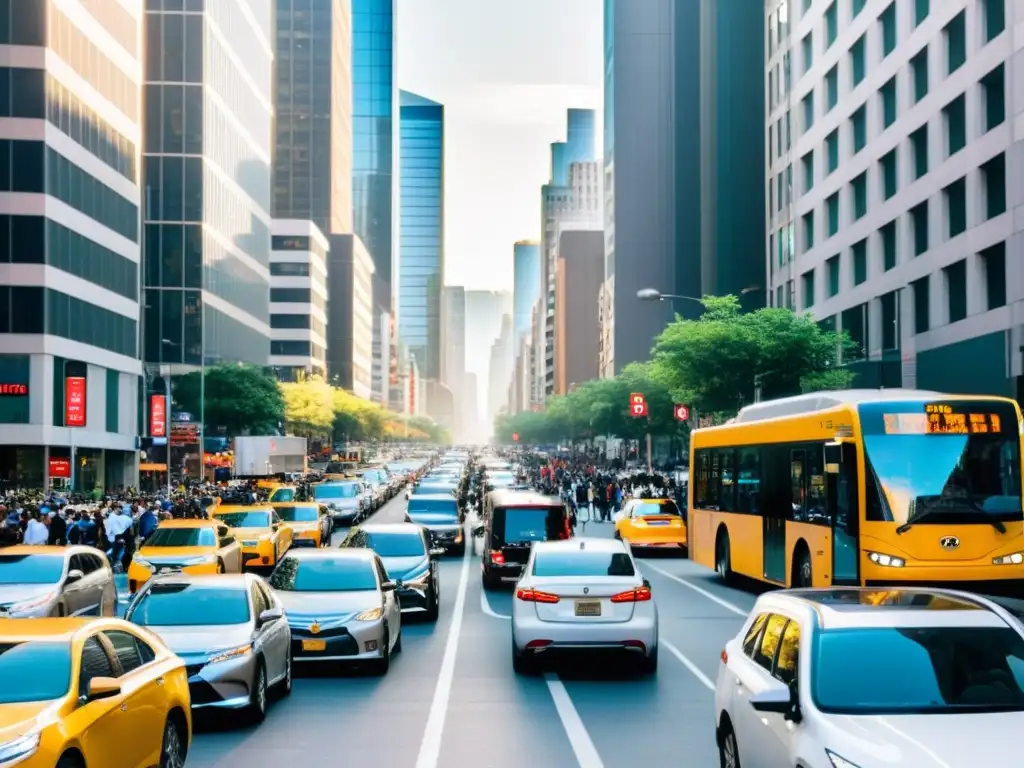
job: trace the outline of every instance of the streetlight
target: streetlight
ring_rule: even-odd
[[[646,301],[685,300],[703,303],[703,299],[691,296],[663,293],[653,288],[645,288],[637,291],[636,297],[641,300]],[[745,288],[740,291],[738,295],[743,296],[756,291],[760,290],[760,286],[753,285]]]

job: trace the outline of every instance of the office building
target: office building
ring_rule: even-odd
[[[514,314],[513,318],[514,334],[517,340],[529,335],[532,309],[541,294],[541,278],[540,245],[538,241],[524,241],[515,242],[513,249],[513,302]]]
[[[464,394],[460,401],[461,405],[462,421],[458,438],[454,438],[456,443],[473,445],[485,443],[491,434],[492,425],[486,424],[480,411],[479,382],[475,373],[467,372],[463,384],[463,390]]]
[[[146,127],[143,174],[145,209],[144,285],[145,289],[144,360],[177,373],[222,360],[267,365],[269,356],[270,246],[273,32],[271,2],[226,1],[206,4],[203,11],[173,10],[147,10]]]
[[[488,399],[487,385],[489,373],[489,352],[494,341],[501,333],[502,317],[513,312],[511,293],[506,291],[465,290],[466,369],[475,375],[479,390],[476,396],[482,412],[476,419],[484,421],[490,427],[484,412]],[[463,391],[463,396],[469,395]]]
[[[1021,4],[999,0],[890,3],[873,1],[857,4],[816,4],[807,11],[790,3],[775,4],[767,18],[769,97],[767,136],[771,152],[768,185],[772,225],[767,239],[773,304],[811,312],[827,327],[845,330],[860,348],[849,362],[860,386],[909,386],[955,392],[997,394],[1020,398],[1024,337],[1017,309],[1024,300],[1024,224],[1014,212],[1024,201],[1024,142],[1012,126],[1024,113],[1024,100],[1011,77],[1023,69],[1010,30],[1024,22]]]
[[[0,169],[4,191],[0,202],[0,488],[44,488],[73,480],[79,490],[137,484],[138,389],[142,369],[138,351],[140,234],[139,148],[141,143],[142,12],[138,3],[112,7],[37,1],[0,4],[0,84],[3,96],[0,100]]]
[[[495,417],[502,411],[507,409],[507,400],[513,365],[512,316],[506,313],[501,320],[501,326],[499,334],[490,347],[490,353],[488,371],[486,424],[491,425]]]
[[[277,0],[276,13],[275,90],[275,123],[273,173],[273,216],[277,219],[312,220],[323,234],[352,232],[352,33],[351,0]]]
[[[765,209],[763,194],[764,136],[750,115],[761,113],[764,102],[764,72],[754,63],[764,59],[764,0],[653,0],[645,3],[605,0],[605,89],[604,152],[605,310],[602,314],[604,345],[602,375],[614,375],[631,362],[648,359],[653,341],[677,313],[692,317],[701,311],[695,301],[637,303],[637,291],[646,288],[687,296],[743,292],[744,308],[753,309],[764,304],[763,247],[756,244],[764,231]],[[644,136],[644,141],[615,141],[617,137]]]
[[[555,272],[554,367],[554,394],[566,395],[572,387],[597,378],[599,361],[599,296],[603,279],[604,240],[603,231],[596,227],[590,230],[574,229],[570,226],[558,228],[558,252]]]
[[[333,234],[328,238],[330,243],[330,268],[328,274],[328,346],[327,353],[329,381],[350,391],[360,397],[381,402],[380,398],[374,396],[375,323],[382,324],[386,322],[374,311],[373,292],[374,264],[367,249],[355,234]],[[376,350],[387,354],[387,346],[382,350]]]
[[[275,220],[272,224],[270,315],[271,338],[270,347],[270,363],[279,379],[293,382],[306,374],[326,377],[328,278],[329,241],[313,222],[300,220]]]
[[[419,95],[403,91],[400,95],[400,235],[397,280],[394,289],[397,304],[398,336],[410,355],[416,358],[420,373],[424,378],[436,380],[442,376],[441,300],[444,270],[444,106]]]
[[[445,286],[442,295],[442,380],[453,392],[456,396],[460,395],[466,372],[466,292],[463,286]]]

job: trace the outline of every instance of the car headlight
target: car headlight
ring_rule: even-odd
[[[208,664],[218,663],[238,658],[249,654],[252,650],[251,644],[247,644],[238,647],[226,649],[218,652],[208,660]]]
[[[9,765],[25,760],[35,754],[39,747],[41,736],[40,732],[34,732],[0,744],[0,764]]]
[[[905,566],[905,559],[878,552],[868,552],[868,558],[875,564],[885,567],[901,568]]]
[[[215,556],[209,555],[204,555],[202,556],[198,556],[186,559],[181,562],[182,567],[201,565],[211,563],[215,561]]]
[[[859,768],[859,766],[840,756],[826,748],[825,752],[830,761],[833,768]]]
[[[1012,565],[1024,563],[1024,553],[1017,552],[1014,553],[993,558],[993,565]]]
[[[8,609],[9,616],[13,618],[19,615],[28,614],[33,612],[45,606],[56,598],[58,593],[54,591],[10,605]]]
[[[355,618],[360,621],[374,621],[381,618],[383,611],[381,607],[370,609],[359,613]]]

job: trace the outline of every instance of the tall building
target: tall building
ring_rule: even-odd
[[[461,393],[466,371],[466,292],[463,286],[447,286],[443,288],[442,301],[442,381],[451,389],[457,398]]]
[[[420,373],[424,378],[438,380],[442,375],[441,299],[444,271],[444,106],[419,95],[403,91],[400,95],[400,239],[397,283],[394,287],[398,311],[398,337],[418,363]]]
[[[486,414],[482,412],[488,401],[489,361],[489,351],[494,341],[501,334],[502,318],[505,314],[512,314],[512,295],[507,291],[465,290],[466,341],[466,369],[475,375],[478,387],[477,400],[481,407],[481,412],[474,421],[483,423],[490,427]],[[463,396],[468,396],[468,392],[463,392]]]
[[[277,219],[305,219],[313,221],[323,234],[352,232],[352,33],[351,0],[276,0],[275,93],[275,129],[273,177],[273,216]]]
[[[328,274],[328,346],[327,353],[329,382],[351,391],[360,397],[381,402],[374,394],[374,373],[375,345],[378,332],[374,325],[382,322],[381,315],[375,313],[373,302],[374,265],[370,255],[358,236],[351,234],[334,234],[329,237],[330,245],[330,268]]]
[[[764,59],[763,0],[736,0],[727,4],[713,0],[654,0],[645,3],[605,0],[605,67],[604,174],[605,286],[603,376],[618,373],[627,363],[648,359],[653,341],[677,312],[692,317],[701,310],[694,301],[638,303],[637,291],[646,288],[698,298],[703,294],[742,293],[747,309],[763,305],[763,249],[754,242],[764,233],[763,166],[764,136],[750,114],[760,114],[764,99],[764,73],[754,62]],[[645,141],[615,141],[617,137],[644,136]]]
[[[144,284],[145,288],[144,353],[147,363],[174,366],[174,373],[221,359],[267,365],[269,356],[270,235],[272,126],[273,8],[269,0],[245,3],[236,0],[205,4],[205,10],[168,10],[147,10],[146,128],[143,176],[145,207]]]
[[[488,375],[486,423],[490,426],[498,414],[507,407],[509,387],[512,375],[513,361],[512,318],[508,313],[502,316],[500,333],[493,342],[490,349]]]
[[[1024,331],[1019,317],[1024,295],[1024,224],[1019,213],[1024,197],[1024,139],[1011,127],[1024,116],[1024,94],[1012,85],[1023,64],[1011,34],[1024,23],[1022,4],[995,0],[951,0],[895,4],[872,0],[854,5],[771,3],[767,17],[769,106],[766,130],[770,152],[767,185],[771,222],[768,238],[768,271],[774,304],[812,312],[825,326],[845,330],[860,348],[850,365],[860,386],[911,387],[1022,398]]]
[[[5,95],[0,112],[0,173],[4,190],[0,207],[0,488],[42,488],[67,482],[73,473],[78,489],[136,484],[140,363],[138,350],[140,233],[139,149],[141,141],[141,4],[68,4],[40,0],[2,4],[0,11],[0,84]]]
[[[556,293],[554,327],[555,344],[554,371],[554,394],[566,395],[573,386],[598,378],[599,348],[599,297],[602,281],[602,266],[604,257],[604,238],[602,229],[574,230],[571,226],[559,229],[555,282]]]
[[[514,334],[517,341],[530,333],[532,307],[541,295],[541,278],[540,245],[538,241],[524,241],[515,242],[513,249],[513,318]]]
[[[460,399],[462,418],[459,437],[455,438],[456,442],[467,444],[480,444],[486,442],[491,432],[491,425],[486,424],[480,411],[479,382],[475,373],[467,371],[462,389],[465,395]]]
[[[293,381],[304,375],[313,374],[326,377],[328,278],[329,241],[310,220],[276,220],[272,222],[270,325],[271,329],[270,362],[280,380]]]

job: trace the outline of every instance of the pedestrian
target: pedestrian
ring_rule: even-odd
[[[26,545],[47,545],[49,538],[49,530],[45,523],[40,519],[38,510],[30,513],[28,523],[26,527],[23,542]]]

